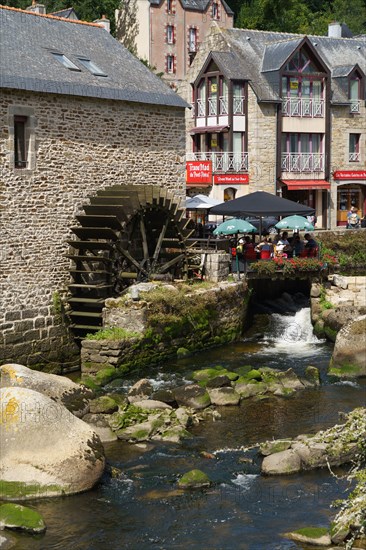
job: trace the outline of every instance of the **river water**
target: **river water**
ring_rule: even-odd
[[[350,488],[341,469],[335,471],[339,479],[322,470],[282,477],[264,477],[259,474],[261,461],[256,449],[245,449],[267,439],[295,436],[302,433],[313,433],[339,422],[338,412],[347,412],[358,406],[365,406],[366,380],[356,382],[330,380],[325,372],[333,349],[329,343],[317,340],[312,333],[309,308],[304,308],[292,315],[256,315],[251,328],[240,342],[171,362],[133,376],[124,382],[119,390],[123,392],[135,381],[144,376],[150,378],[155,387],[171,387],[188,380],[189,372],[196,369],[219,365],[233,370],[243,365],[268,366],[284,370],[291,367],[300,375],[308,365],[318,366],[322,383],[319,388],[303,390],[288,398],[246,399],[237,407],[220,407],[221,418],[200,423],[190,430],[194,437],[179,445],[163,444],[132,445],[118,441],[104,445],[109,463],[122,469],[122,479],[112,479],[106,476],[94,490],[81,495],[28,502],[43,514],[48,528],[46,534],[32,538],[26,535],[16,535],[18,550],[60,549],[101,550],[133,549],[274,550],[300,549],[306,546],[289,541],[283,536],[285,532],[307,526],[328,526],[336,511],[329,508],[332,502],[345,496]],[[209,490],[185,492],[178,490],[176,481],[181,474],[193,468],[200,468],[215,482]],[[214,456],[209,459],[202,456],[202,450]]]

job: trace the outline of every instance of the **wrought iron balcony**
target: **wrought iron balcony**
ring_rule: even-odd
[[[321,153],[282,153],[281,160],[281,168],[282,172],[294,172],[298,173],[305,172],[324,172],[324,165],[325,155]]]
[[[243,172],[248,171],[248,153],[220,152],[197,152],[195,153],[187,153],[187,160],[196,161],[206,160],[207,161],[212,161],[212,168],[213,172]]]
[[[282,103],[282,113],[284,116],[295,117],[300,117],[319,118],[324,117],[324,100],[320,99],[304,98],[283,98]]]

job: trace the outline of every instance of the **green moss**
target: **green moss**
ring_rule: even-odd
[[[328,528],[314,527],[304,527],[306,528],[302,528],[295,531],[293,532],[307,537],[309,538],[316,539],[317,539],[329,534],[329,532]]]
[[[190,356],[191,354],[191,352],[187,349],[183,347],[179,348],[178,348],[177,352],[177,356],[178,358]]]
[[[52,296],[52,313],[55,315],[61,315],[62,311],[62,301],[60,295],[58,291],[55,291]]]
[[[248,380],[252,380],[254,379],[259,381],[262,380],[262,376],[260,372],[258,370],[254,369],[251,369],[245,376],[245,378]]]
[[[19,481],[10,481],[0,480],[0,499],[7,500],[14,500],[44,496],[56,494],[63,494],[64,490],[61,486],[53,484],[43,485],[36,483],[30,484]]]
[[[205,473],[197,469],[195,469],[188,472],[181,477],[178,483],[180,487],[185,488],[198,488],[208,486],[212,483],[209,478]]]
[[[320,337],[324,335],[324,323],[322,320],[318,320],[315,324],[313,328],[313,331],[316,336]]]
[[[245,377],[247,373],[253,369],[254,368],[250,365],[244,365],[246,366],[242,366],[236,369],[236,372],[241,376]]]
[[[113,327],[109,328],[106,328],[95,333],[86,335],[86,339],[91,340],[126,340],[130,339],[141,338],[142,336],[140,333],[126,330],[122,328],[118,327]]]
[[[22,505],[11,503],[0,505],[0,524],[4,524],[5,527],[11,529],[16,529],[28,531],[34,533],[40,533],[45,531],[46,527],[42,517],[38,512],[28,507],[20,506]]]
[[[111,367],[103,369],[96,373],[95,378],[95,383],[98,385],[103,386],[105,385],[118,375],[118,374],[115,368]]]
[[[328,339],[332,341],[333,342],[335,342],[337,334],[337,331],[333,329],[326,325],[324,325],[324,333]]]
[[[351,364],[344,364],[340,367],[332,367],[328,370],[328,374],[341,377],[342,376],[352,375],[353,376],[358,375],[360,372],[360,366]]]

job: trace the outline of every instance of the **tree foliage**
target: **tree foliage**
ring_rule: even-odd
[[[340,0],[227,0],[236,15],[235,22],[235,27],[272,31],[322,35],[327,35],[328,23],[335,21],[346,23],[354,35],[361,34],[366,34],[366,0]],[[58,11],[72,6],[81,20],[92,21],[101,18],[104,14],[111,22],[111,30],[113,35],[117,34],[118,39],[122,39],[121,32],[126,35],[127,47],[133,51],[130,42],[134,40],[137,31],[136,16],[136,0],[58,0],[40,0],[46,7],[47,13]],[[5,0],[2,4],[23,9],[31,5],[31,0]],[[116,9],[121,10],[120,29],[116,29],[115,14]]]
[[[366,0],[353,0],[351,7],[348,0],[231,0],[231,7],[236,13],[235,27],[272,31],[311,34],[327,35],[328,23],[335,21],[346,23],[354,35],[366,33]]]

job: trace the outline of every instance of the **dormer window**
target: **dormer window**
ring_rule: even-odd
[[[60,53],[52,52],[53,57],[66,68],[72,71],[82,72],[80,71],[82,70],[78,67],[63,54]]]
[[[78,61],[92,74],[96,76],[98,76],[107,77],[107,73],[106,75],[94,62],[87,58],[81,57],[77,57]]]
[[[212,19],[217,20],[219,19],[219,7],[217,2],[213,2],[212,5]]]
[[[360,112],[361,80],[358,76],[357,74],[350,79],[349,88],[349,98],[351,102],[350,112],[358,114]]]

